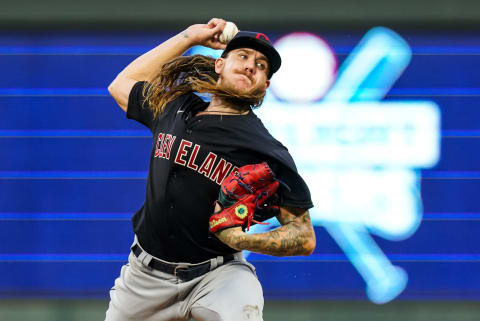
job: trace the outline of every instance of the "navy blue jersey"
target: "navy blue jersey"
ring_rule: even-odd
[[[312,207],[309,189],[298,173],[293,160],[285,147],[270,135],[258,117],[251,111],[245,115],[220,115],[206,114],[195,116],[199,111],[203,111],[209,104],[193,93],[185,94],[168,103],[163,113],[155,119],[143,95],[144,82],[138,82],[133,87],[129,97],[127,117],[139,121],[152,131],[153,141],[146,191],[146,199],[140,210],[132,218],[134,230],[145,250],[156,257],[172,262],[182,262],[197,263],[217,256],[230,254],[236,252],[209,233],[209,217],[214,209],[214,202],[217,198],[222,180],[232,171],[244,165],[266,161],[274,172],[277,178],[288,185],[290,190],[281,186],[278,191],[280,198],[280,205],[307,209]]]

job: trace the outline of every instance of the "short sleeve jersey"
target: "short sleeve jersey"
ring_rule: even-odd
[[[298,173],[293,160],[284,146],[270,135],[258,117],[251,111],[245,115],[222,115],[206,114],[195,116],[198,112],[204,110],[209,104],[193,93],[185,94],[167,104],[162,114],[155,119],[143,94],[145,82],[137,82],[129,95],[127,117],[143,124],[151,130],[153,137],[146,191],[146,199],[143,205],[135,214],[132,219],[134,231],[145,250],[156,257],[171,262],[181,262],[198,263],[220,255],[226,255],[236,252],[209,232],[209,218],[214,209],[214,202],[218,197],[221,182],[228,174],[242,166],[266,161],[275,173],[276,177],[291,188],[279,187],[280,205],[307,209],[313,206],[311,201],[309,189]]]

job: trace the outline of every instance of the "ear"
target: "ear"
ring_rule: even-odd
[[[220,74],[223,69],[223,68],[225,64],[225,59],[223,58],[218,58],[215,62],[215,72],[218,74]]]

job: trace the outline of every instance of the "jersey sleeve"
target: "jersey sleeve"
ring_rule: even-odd
[[[141,123],[153,131],[153,126],[154,118],[153,113],[149,106],[148,101],[147,102],[143,93],[145,86],[149,86],[147,82],[142,81],[134,84],[129,95],[127,111],[126,117],[130,119],[133,119]]]
[[[243,119],[239,118],[231,124],[228,135],[221,135],[224,144],[237,147],[230,154],[231,159],[240,167],[244,165],[266,161],[274,172],[276,177],[288,187],[282,186],[276,191],[280,198],[280,206],[300,208],[308,209],[313,207],[310,191],[306,183],[298,172],[294,161],[287,148],[272,136],[265,127],[261,121],[254,113],[251,113]]]
[[[280,151],[276,157],[269,161],[269,163],[277,178],[279,180],[286,186],[280,186],[278,192],[280,196],[280,205],[282,206],[300,208],[308,209],[313,207],[310,191],[307,185],[297,170],[293,160],[287,150],[283,151]]]
[[[267,162],[274,172],[277,178],[288,187],[282,186],[277,191],[280,197],[280,206],[300,208],[308,209],[313,207],[310,191],[306,183],[299,173],[292,157],[288,149],[271,135],[260,120],[255,117],[251,123],[253,125],[248,129],[255,135],[256,139],[249,142],[251,148],[262,154]]]
[[[279,154],[280,157],[276,158],[270,158],[267,162],[275,174],[276,177],[281,183],[277,191],[278,199],[274,204],[283,207],[287,207],[309,209],[313,207],[309,188],[297,171],[294,163],[288,152],[281,150]],[[254,215],[254,219],[262,222],[275,216],[279,213],[269,208],[264,209],[256,210]]]

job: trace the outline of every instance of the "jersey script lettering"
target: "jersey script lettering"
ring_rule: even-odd
[[[216,181],[217,184],[221,184],[224,179],[229,171],[232,164],[228,162],[221,158],[217,165],[210,178],[215,181]]]
[[[177,136],[173,136],[170,134],[159,133],[157,139],[154,157],[159,158],[164,158],[169,159],[170,157],[171,150],[174,142]]]
[[[221,184],[225,177],[227,177],[231,171],[238,170],[238,167],[229,162],[212,152],[208,153],[203,162],[197,162],[197,157],[201,148],[201,146],[190,141],[183,139],[180,142],[174,161],[178,165],[184,166],[200,174],[202,174],[219,185]],[[158,137],[159,141],[163,138],[165,141],[170,136],[169,144],[167,145],[167,160],[169,158],[175,136],[168,134],[160,137],[161,133]],[[166,142],[160,143],[157,141],[157,145],[163,146]]]
[[[206,158],[205,159],[198,172],[202,174],[202,173],[207,177],[209,177],[212,171],[213,166],[216,160],[217,156],[215,153],[210,152]]]
[[[198,152],[200,148],[200,146],[196,144],[195,145],[190,158],[189,159],[187,166],[188,167],[191,169],[196,171],[198,169],[198,165],[195,164],[195,160],[197,156]]]

